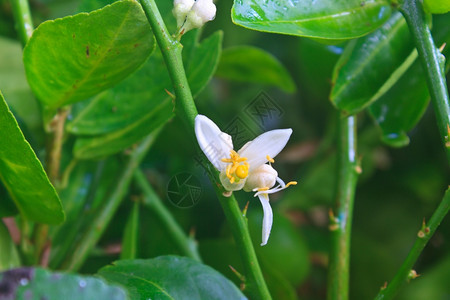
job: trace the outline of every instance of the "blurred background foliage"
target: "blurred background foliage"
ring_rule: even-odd
[[[333,202],[335,183],[335,136],[336,112],[329,100],[333,68],[346,44],[326,45],[309,39],[251,31],[234,25],[230,20],[231,1],[219,0],[216,19],[205,27],[201,36],[206,37],[218,30],[223,30],[223,53],[233,60],[233,48],[252,45],[249,52],[261,47],[286,67],[274,75],[262,65],[258,70],[259,78],[245,83],[227,69],[232,62],[222,61],[214,78],[196,99],[199,112],[210,117],[224,130],[236,117],[249,126],[250,139],[265,130],[290,127],[294,132],[287,147],[275,160],[280,177],[288,180],[297,180],[300,184],[273,196],[274,223],[269,243],[264,247],[259,246],[262,211],[259,202],[248,193],[235,193],[242,208],[249,202],[248,212],[250,229],[273,299],[325,299],[328,238],[328,211]],[[366,110],[358,114],[358,147],[363,171],[357,187],[351,248],[351,299],[371,299],[384,283],[392,277],[408,252],[425,217],[430,217],[449,182],[450,173],[440,140],[432,107],[428,107],[418,126],[408,132],[410,143],[398,149],[383,143],[379,129]],[[185,231],[196,236],[203,261],[222,273],[239,285],[239,280],[230,269],[229,264],[239,271],[241,263],[218,201],[204,171],[197,161],[200,154],[178,118],[173,118],[162,130],[142,166],[152,185]],[[44,145],[39,110],[26,81],[23,70],[22,51],[15,32],[11,8],[7,0],[0,0],[0,86],[15,114],[27,139],[39,155],[43,153]],[[422,276],[401,290],[397,300],[450,299],[450,219],[446,218],[419,259],[415,269]],[[120,155],[100,161],[89,161],[78,164],[70,178],[77,183],[62,192],[61,197],[66,209],[77,209],[77,198],[91,197],[92,210],[96,205],[96,200],[114,184],[120,171]],[[98,246],[82,269],[82,273],[94,273],[101,267],[117,258],[125,225],[139,191],[133,185]],[[141,204],[139,222],[140,228],[138,258],[149,258],[166,254],[180,254],[154,214]],[[180,172],[192,173],[200,180],[203,192],[199,204],[187,209],[176,208],[167,200],[167,186],[170,179]],[[78,10],[81,0],[30,0],[35,26],[46,20],[73,14]],[[261,126],[242,112],[263,92],[278,106],[280,113]],[[449,14],[432,16],[434,27],[450,25]],[[94,192],[88,189],[99,173],[103,174],[101,187]],[[70,244],[66,231],[54,232],[54,238]],[[75,137],[69,136],[66,142],[67,154],[71,151]],[[0,197],[8,197],[0,185]],[[72,235],[83,228],[72,229]]]

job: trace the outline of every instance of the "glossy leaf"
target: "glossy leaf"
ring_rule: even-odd
[[[416,61],[403,75],[395,85],[370,106],[369,111],[374,120],[380,128],[381,132],[381,139],[387,144],[393,147],[401,147],[409,144],[408,132],[413,129],[422,117],[428,105],[430,97],[424,73],[420,62]],[[435,16],[434,22],[433,35],[438,46],[450,42],[450,29],[447,25],[450,20],[450,15],[445,16]],[[448,48],[444,48],[444,55],[447,57],[450,52]],[[449,69],[447,64],[447,73]]]
[[[116,153],[136,143],[150,132],[166,123],[173,115],[173,101],[166,91],[171,89],[172,85],[161,54],[158,50],[139,71],[114,88],[100,94],[78,113],[68,126],[68,130],[79,135],[93,135],[78,138],[74,150],[75,156],[82,159],[96,158]],[[200,92],[209,81],[214,73],[219,60],[222,38],[222,32],[218,31],[197,45],[194,39],[186,47],[192,47],[192,53],[186,63],[187,76],[191,86],[191,90],[194,95]]]
[[[409,144],[409,139],[407,132],[413,128],[421,118],[427,107],[429,102],[429,94],[424,74],[419,61],[416,61],[411,67],[399,80],[396,85],[370,106],[369,111],[374,120],[380,127],[382,134],[382,140],[387,144],[394,147],[401,147]]]
[[[349,39],[362,36],[372,31],[383,24],[387,19],[391,12],[389,1],[381,0],[360,1],[358,0],[327,0],[305,1],[277,0],[260,1],[256,0],[235,0],[232,10],[232,18],[233,22],[247,28],[260,31],[293,35],[325,39]]]
[[[41,223],[55,224],[60,223],[64,220],[64,213],[58,196],[54,188],[50,182],[41,164],[33,150],[25,139],[14,117],[0,92],[0,179],[3,183],[21,214],[26,218]]]
[[[269,53],[259,48],[248,46],[235,46],[237,47],[228,48],[223,51],[219,65],[215,75],[222,78],[244,82],[250,82],[267,84],[276,86],[287,92],[294,92],[296,88],[291,76],[283,65],[273,56]]]
[[[108,266],[103,268],[99,271],[99,275],[111,282],[120,284],[127,288],[132,299],[225,299],[245,299],[242,293],[229,280],[213,269],[207,266],[188,258],[173,256],[161,256],[153,259],[143,260],[125,260],[115,262],[113,266]]]
[[[20,259],[15,245],[11,237],[7,228],[0,219],[0,254],[1,252],[0,259],[0,271],[1,271],[20,266]]]
[[[83,13],[42,23],[34,32],[24,50],[24,60],[27,77],[33,92],[44,105],[51,109],[86,99],[116,84],[129,75],[145,62],[154,47],[154,39],[143,11],[138,2],[123,0],[90,13]]]
[[[99,299],[122,300],[129,299],[125,290],[118,286],[114,285],[108,284],[103,280],[98,278],[61,273],[55,273],[39,268],[19,268],[0,273],[0,286],[5,287],[0,290],[0,299],[35,300],[58,300],[63,299],[67,300],[86,299]]]
[[[133,202],[133,207],[130,213],[125,227],[123,236],[122,241],[122,245],[120,259],[132,259],[136,258],[137,254],[138,243],[139,229],[139,209],[140,205],[138,201]]]
[[[413,62],[417,55],[414,49],[413,41],[410,37],[407,25],[401,14],[397,12],[379,29],[367,36],[363,38],[350,42],[346,47],[335,67],[333,75],[333,88],[331,92],[330,99],[337,108],[349,114],[353,114],[358,112],[377,99],[391,87]]]

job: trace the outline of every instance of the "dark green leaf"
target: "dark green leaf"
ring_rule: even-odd
[[[40,162],[32,149],[24,137],[15,119],[0,92],[0,178],[20,212],[25,218],[42,223],[56,224],[61,223],[64,219],[64,213],[62,209],[61,203],[55,190],[51,184]]]
[[[235,47],[224,49],[216,74],[216,76],[227,79],[240,81],[243,82],[251,82],[267,84],[276,86],[287,92],[294,92],[296,89],[295,85],[290,75],[284,66],[273,56],[269,53],[259,48],[248,46],[237,46]]]
[[[330,99],[337,108],[349,114],[353,114],[358,112],[377,99],[392,86],[413,62],[417,55],[415,51],[413,51],[414,47],[405,21],[401,14],[397,12],[379,29],[365,37],[351,42],[347,45],[345,50],[335,67],[333,77],[333,88],[331,92]]]
[[[6,270],[12,268],[20,266],[20,259],[16,247],[13,242],[8,230],[1,220],[0,221],[0,271]],[[0,293],[1,296],[1,290]]]
[[[91,277],[60,273],[53,273],[40,268],[21,268],[7,271],[0,274],[0,286],[6,288],[0,290],[0,299],[35,300],[40,300],[44,299],[49,300],[74,300],[78,299],[95,300],[101,299],[118,300],[122,300],[129,299],[125,290],[117,286],[105,283],[102,279]]]
[[[139,208],[140,206],[138,201],[135,201],[132,210],[129,215],[128,220],[124,232],[122,240],[122,245],[120,259],[132,259],[136,258],[137,254],[139,230]]]
[[[391,13],[390,2],[383,0],[372,0],[368,1],[352,0],[319,0],[311,1],[269,0],[268,1],[248,0],[235,0],[232,10],[232,18],[234,23],[250,29],[261,31],[285,34],[326,39],[348,39],[362,36],[372,31],[384,23]]]
[[[370,106],[369,111],[374,120],[380,127],[382,134],[382,140],[389,145],[395,147],[400,147],[409,144],[409,139],[407,135],[408,131],[415,127],[425,111],[429,102],[429,95],[425,77],[420,62],[416,61],[391,89]]]
[[[154,48],[154,39],[143,11],[138,2],[123,0],[90,13],[83,13],[42,23],[34,32],[24,51],[25,68],[28,80],[33,91],[40,101],[46,106],[51,109],[86,99],[108,88],[122,80],[139,67],[143,63]]]
[[[395,85],[391,88],[374,103],[369,107],[369,112],[381,129],[382,140],[387,144],[394,147],[406,146],[409,142],[408,132],[413,129],[422,117],[428,105],[430,98],[423,69],[419,61],[416,61],[402,76]],[[434,25],[433,34],[437,45],[441,45],[450,41],[450,29],[446,25],[450,20],[450,15],[445,16],[436,16],[433,20]],[[450,52],[446,47],[443,54],[447,56]]]
[[[75,156],[83,159],[87,159],[110,155],[129,147],[140,140],[150,132],[166,123],[173,115],[173,101],[166,91],[171,89],[172,85],[161,54],[158,50],[140,70],[117,86],[96,96],[87,106],[82,108],[72,121],[68,125],[68,130],[78,135],[94,135],[90,137],[78,137],[74,150]],[[191,90],[194,95],[200,92],[208,82],[214,73],[219,60],[222,38],[222,32],[217,32],[199,44],[192,38],[185,48],[192,48],[186,66],[188,79],[191,86]]]
[[[130,260],[118,261],[112,266],[103,267],[98,274],[111,282],[119,283],[127,288],[132,299],[224,299],[245,299],[242,293],[231,282],[216,271],[207,266],[188,258],[172,256],[162,256],[157,258],[145,260]]]

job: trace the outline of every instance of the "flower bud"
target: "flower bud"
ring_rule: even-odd
[[[199,28],[203,26],[203,24],[214,19],[216,14],[216,7],[212,0],[196,0],[190,11],[188,12],[185,24],[184,25],[184,32],[188,31],[195,28]]]
[[[189,12],[192,8],[195,2],[194,0],[174,0],[174,7],[172,11],[172,12],[175,17],[177,21],[177,27],[180,28],[183,24],[184,23]]]
[[[244,191],[248,192],[258,188],[269,188],[269,189],[275,185],[278,174],[276,170],[271,166],[267,164],[264,164],[254,170],[253,169],[247,178],[244,187]]]

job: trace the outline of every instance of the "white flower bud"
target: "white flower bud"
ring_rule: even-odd
[[[216,7],[212,0],[196,0],[192,8],[187,15],[186,21],[184,25],[184,31],[186,32],[190,30],[195,28],[199,28],[203,26],[203,24],[214,19],[216,14]]]
[[[247,178],[244,187],[244,191],[249,192],[259,188],[269,188],[269,189],[275,185],[278,174],[276,170],[271,166],[267,164],[263,164],[251,172]]]
[[[177,27],[180,28],[183,24],[189,12],[192,8],[195,2],[195,0],[174,0],[174,6],[173,11],[172,9],[173,14],[177,20]]]

